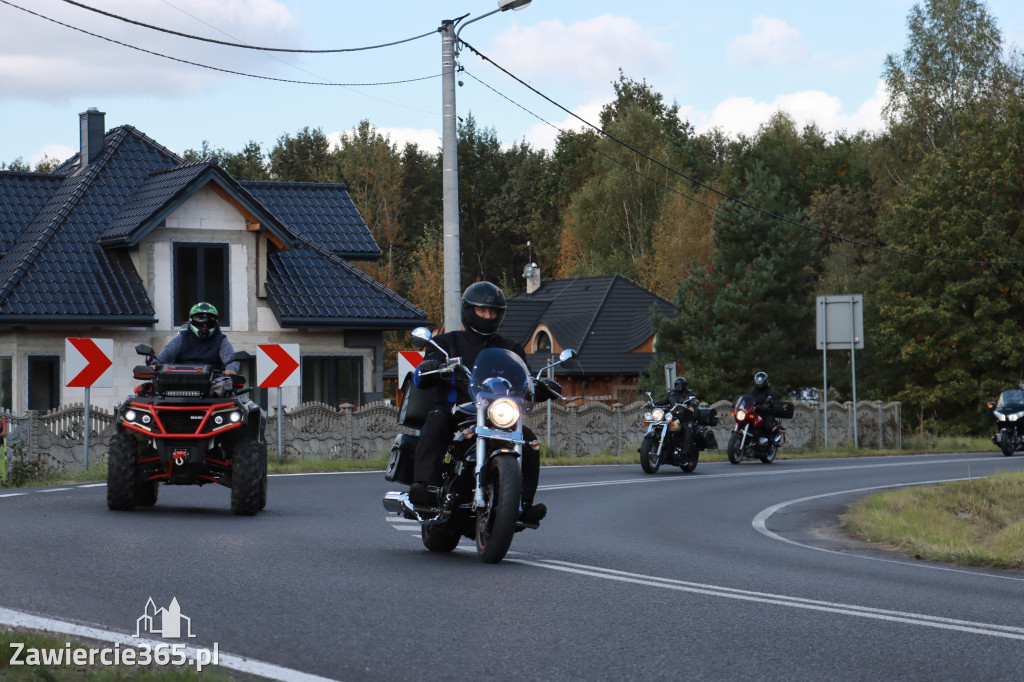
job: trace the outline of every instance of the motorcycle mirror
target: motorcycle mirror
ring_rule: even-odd
[[[559,354],[560,362],[565,362],[575,358],[577,354],[573,349],[565,349]]]
[[[448,353],[435,342],[431,338],[431,334],[428,328],[424,327],[418,327],[412,330],[412,344],[418,348],[423,349],[428,345],[432,346],[443,354],[446,360],[449,358]]]
[[[135,348],[136,353],[140,355],[155,355],[154,350],[150,346],[143,344],[137,344]]]

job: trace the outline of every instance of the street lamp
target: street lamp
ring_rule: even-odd
[[[440,29],[442,36],[442,97],[443,236],[444,275],[443,280],[443,320],[446,333],[461,329],[460,301],[461,297],[460,266],[460,236],[458,194],[457,128],[456,119],[455,79],[458,33],[467,25],[498,12],[525,8],[533,0],[499,0],[497,9],[470,20],[456,31],[455,27],[466,15],[457,19],[443,20]]]

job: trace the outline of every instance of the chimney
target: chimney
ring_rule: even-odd
[[[541,272],[538,264],[534,262],[531,262],[524,267],[523,275],[526,279],[526,293],[531,294],[541,287]]]
[[[85,112],[80,113],[80,139],[81,143],[80,154],[80,169],[85,167],[94,160],[101,152],[104,146],[105,128],[105,113],[99,111],[96,107],[91,107]]]

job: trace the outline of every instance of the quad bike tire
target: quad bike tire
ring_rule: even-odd
[[[520,501],[522,493],[522,475],[517,461],[510,456],[501,455],[491,458],[486,472],[483,492],[486,505],[477,510],[476,546],[479,559],[485,563],[498,563],[504,558],[511,544],[517,525]]]
[[[262,482],[265,471],[265,467],[260,443],[255,441],[241,441],[231,445],[231,471],[232,477],[231,500],[231,512],[237,515],[252,515],[260,510],[261,487],[266,492]]]
[[[129,511],[134,509],[137,503],[145,504],[145,500],[137,501],[137,488],[135,482],[136,473],[135,468],[138,444],[134,437],[128,434],[119,432],[112,437],[108,452],[107,503],[109,509],[117,511]]]
[[[258,510],[262,510],[266,507],[267,499],[268,466],[267,459],[267,444],[265,441],[260,444],[260,457],[262,474],[261,475],[258,499]]]
[[[733,433],[729,440],[727,448],[727,455],[730,463],[735,464],[739,464],[743,459],[744,455],[741,446],[742,434],[738,433]]]

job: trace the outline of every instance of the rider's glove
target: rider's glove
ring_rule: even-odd
[[[433,372],[441,368],[441,362],[435,359],[424,359],[419,365],[417,369],[421,375],[428,372]]]
[[[561,394],[562,388],[560,384],[553,379],[541,378],[537,380],[537,382],[540,389],[538,392],[538,400],[550,399]]]

